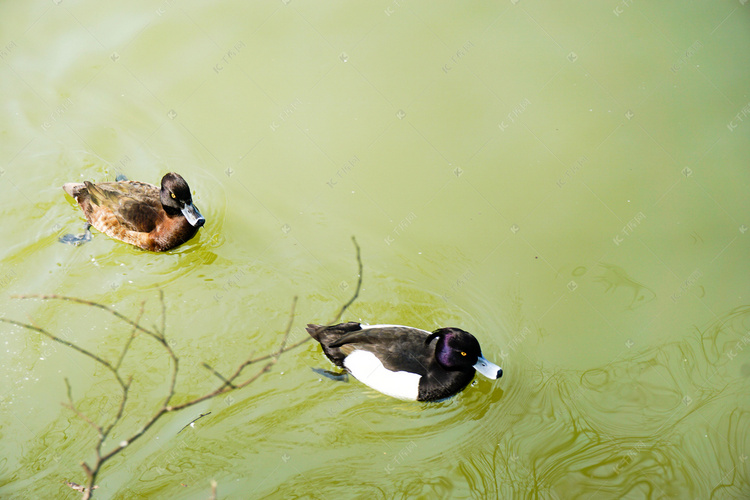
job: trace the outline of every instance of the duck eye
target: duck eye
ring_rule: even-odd
[[[464,351],[460,352],[461,356],[465,356],[464,357],[467,355],[466,352],[462,352]]]
[[[176,197],[174,193],[170,193],[172,199],[175,199]]]

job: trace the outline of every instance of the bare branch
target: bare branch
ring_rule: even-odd
[[[358,266],[358,282],[354,294],[348,302],[344,304],[335,317],[327,325],[329,326],[335,324],[340,320],[344,313],[353,303],[358,297],[360,292],[363,278],[363,267],[362,265],[360,248],[354,236],[351,237],[356,250],[356,258]]]
[[[63,483],[72,489],[80,492],[84,492],[88,489],[87,488],[83,486],[73,482],[67,481],[63,481]],[[99,488],[98,487],[98,486],[94,486],[93,489]]]
[[[298,296],[294,296],[288,320],[288,323],[284,333],[284,336],[277,352],[276,357],[278,360],[279,355],[283,352],[290,333],[293,326],[294,319],[295,317],[296,307],[298,300]]]
[[[292,327],[298,298],[295,296],[293,300],[286,329],[279,349],[270,355],[255,359],[250,358],[238,367],[237,371],[227,380],[231,383],[239,376],[244,369],[246,367],[261,360],[270,359],[278,360],[278,356],[285,351],[284,347],[286,343]],[[239,385],[238,387],[243,387],[243,385]]]
[[[202,366],[205,368],[210,371],[218,378],[223,382],[225,386],[229,386],[233,389],[237,388],[236,387],[233,383],[228,380],[222,375],[209,365],[203,361]]]
[[[329,326],[332,325],[339,321],[343,315],[359,296],[363,278],[363,267],[361,257],[360,248],[354,236],[351,237],[356,250],[356,258],[358,266],[358,280],[353,294],[347,303],[345,303],[334,318],[326,324]],[[265,360],[293,349],[313,339],[308,334],[303,339],[295,343],[289,345],[280,350],[277,354],[271,354],[248,360],[245,364],[250,364]]]
[[[108,369],[120,386],[122,393],[116,414],[108,425],[102,426],[93,421],[76,408],[72,395],[71,385],[66,378],[68,402],[63,404],[95,429],[99,437],[95,450],[96,456],[92,466],[85,462],[80,463],[87,477],[87,487],[65,481],[68,486],[83,493],[84,500],[91,498],[96,487],[96,478],[106,462],[146,433],[164,414],[181,410],[222,394],[246,387],[270,370],[278,361],[282,354],[308,341],[310,337],[289,345],[287,344],[294,322],[298,297],[293,298],[286,327],[278,348],[270,354],[253,359],[253,354],[234,371],[231,376],[225,377],[205,362],[203,366],[210,371],[221,381],[221,385],[203,395],[176,405],[171,404],[175,391],[179,369],[179,360],[166,338],[166,308],[163,291],[159,289],[159,300],[161,305],[160,326],[154,326],[152,330],[141,326],[146,301],[141,302],[140,310],[134,320],[107,306],[93,301],[72,297],[56,295],[21,295],[15,297],[20,299],[37,298],[43,300],[62,300],[101,309],[111,314],[132,327],[130,334],[114,364],[88,350],[61,338],[34,324],[29,324],[3,318],[0,321],[37,332],[88,357]],[[162,404],[141,428],[106,453],[101,453],[104,443],[114,427],[122,420],[132,382],[132,376],[125,382],[120,370],[138,332],[144,333],[158,342],[164,349],[172,363],[170,382]],[[359,273],[356,288],[350,300],[343,305],[329,325],[338,321],[360,294],[363,270],[359,246],[353,236]],[[248,366],[261,361],[267,362],[251,376],[243,381],[237,382]],[[216,497],[217,483],[212,481],[212,498]],[[210,412],[201,415],[187,425],[183,429],[209,414]]]
[[[159,292],[159,298],[161,306],[161,317],[162,321],[160,342],[172,361],[172,372],[168,394],[163,404],[166,409],[169,405],[171,400],[174,395],[179,369],[179,360],[169,344],[166,337],[166,308],[163,291],[160,287]]]
[[[171,400],[175,393],[175,389],[179,370],[179,360],[174,353],[171,348],[166,341],[163,344],[163,346],[167,351],[172,361],[172,373],[168,393],[163,404],[163,408],[168,408]]]
[[[91,469],[86,462],[82,462],[81,465],[85,472],[87,477],[88,483],[88,487],[83,490],[83,500],[89,500],[93,494],[94,489],[99,488],[94,483],[95,481],[96,471]],[[98,466],[96,468],[98,471]]]
[[[166,326],[166,308],[164,298],[164,294],[163,290],[159,287],[159,298],[161,306],[161,328],[158,330],[162,338],[165,338]]]
[[[211,414],[213,412],[208,412],[200,415],[194,419],[189,423],[184,426],[177,434],[181,433],[184,429],[188,427],[193,425],[196,421],[206,416]]]
[[[74,412],[77,416],[90,425],[97,433],[101,438],[102,434],[102,428],[77,409],[73,401],[72,394],[72,389],[69,381],[67,377],[64,379],[67,387],[67,394],[69,403],[62,403],[63,406],[69,409]]]
[[[98,458],[97,463],[89,483],[93,485],[97,475],[103,464],[145,434],[153,424],[161,418],[165,413],[178,411],[230,391],[242,388],[252,383],[269,370],[275,364],[283,350],[279,349],[272,355],[273,359],[265,365],[251,377],[240,384],[233,387],[224,384],[211,392],[178,405],[170,406],[169,402],[174,394],[174,388],[177,372],[178,360],[164,338],[158,339],[168,352],[174,363],[173,375],[169,393],[164,404],[144,425],[141,429],[132,435],[118,447]],[[289,321],[282,342],[282,347],[288,337],[292,327],[297,298],[295,296],[293,303]],[[244,368],[250,364],[245,361],[227,381],[231,381],[239,376]]]
[[[72,388],[70,384],[69,380],[66,376],[64,379],[67,389],[67,393],[68,399],[72,406],[73,401],[72,394]]]
[[[134,326],[131,332],[131,334],[128,340],[123,348],[119,358],[114,368],[115,371],[118,372],[121,365],[129,348],[137,333],[138,329]],[[145,300],[141,302],[141,307],[135,322],[137,326],[138,322],[139,323],[144,312]]]
[[[201,364],[224,383],[212,393],[205,396],[213,397],[224,392],[228,392],[227,387],[232,390],[244,387],[248,383],[243,383],[239,385],[234,384],[234,380],[239,377],[244,369],[248,366],[260,360],[271,359],[277,359],[280,354],[284,352],[284,348],[293,324],[298,297],[296,295],[293,299],[288,321],[281,344],[278,350],[271,354],[257,359],[253,359],[251,354],[250,358],[240,365],[230,377],[226,378],[205,362]],[[195,404],[192,401],[188,404]]]
[[[233,383],[242,373],[245,368],[251,364],[257,362],[257,360],[249,359],[240,365],[230,377],[226,379],[204,363],[205,366],[213,371],[220,379],[224,379],[224,383],[213,391],[189,401],[175,406],[167,407],[167,411],[178,411],[227,392],[245,387],[256,380],[263,374],[270,370],[272,366],[276,363],[280,354],[286,350],[283,347],[287,340],[292,327],[297,301],[296,295],[293,300],[290,312],[288,324],[285,331],[280,348],[270,355],[266,356],[260,359],[271,359],[261,369],[250,378],[239,384]]]
[[[95,302],[89,300],[66,296],[62,296],[54,294],[47,295],[43,294],[25,294],[21,295],[12,295],[11,298],[26,299],[36,298],[42,300],[62,300],[98,308],[108,312],[123,321],[135,327],[139,330],[159,340],[160,338],[158,334],[150,330],[135,324],[135,322],[129,318],[109,307],[105,305]]]
[[[106,454],[101,456],[94,471],[96,475],[103,464],[139,438],[164,414],[170,411],[162,406],[140,430],[135,433],[127,440],[123,440],[118,446]]]
[[[101,438],[102,443],[108,436],[111,431],[115,426],[121,419],[124,413],[124,409],[127,401],[130,385],[132,381],[132,377],[128,382],[128,383],[121,386],[123,393],[118,407],[118,411],[114,419],[111,424],[104,429]]]
[[[5,318],[0,318],[0,321],[22,327],[43,334],[52,340],[72,349],[77,351],[86,356],[103,365],[111,371],[115,371],[114,370],[110,363],[89,351],[61,338],[54,335],[42,328],[32,325]]]

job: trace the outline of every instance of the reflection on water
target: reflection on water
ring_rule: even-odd
[[[175,418],[141,447],[136,486],[130,473],[109,469],[109,486],[123,494],[167,495],[179,483],[198,497],[208,488],[200,471],[209,466],[217,478],[231,476],[238,461],[247,463],[247,483],[253,485],[253,497],[309,495],[310,480],[320,482],[314,493],[322,498],[335,495],[343,484],[353,496],[381,498],[425,496],[450,497],[512,498],[532,495],[547,498],[576,498],[593,494],[608,497],[680,498],[698,493],[700,497],[737,498],[750,487],[746,452],[750,437],[750,413],[738,407],[748,394],[746,367],[750,361],[750,306],[741,306],[679,340],[639,351],[633,346],[612,362],[584,371],[558,369],[552,374],[533,364],[520,369],[505,386],[480,378],[455,398],[425,406],[396,401],[384,406],[382,398],[356,382],[340,383],[320,379],[309,367],[301,366],[293,374],[302,391],[286,394],[286,366],[249,392],[217,401],[211,414],[183,432],[177,431],[194,417],[187,414]],[[16,470],[3,470],[4,484],[36,482],[70,474],[70,463],[61,457],[85,457],[90,450],[90,427],[69,413],[50,422],[23,454]],[[112,413],[106,386],[94,390],[80,401],[80,409],[91,416]],[[371,472],[355,485],[341,478],[342,463]],[[455,476],[439,472],[442,454],[435,452],[435,444],[455,457]],[[324,359],[311,343],[301,364],[319,365]],[[273,402],[284,397],[284,435],[274,436],[280,421]],[[247,485],[230,483],[222,485],[226,494],[247,494]],[[148,386],[164,383],[156,369],[144,372]],[[132,414],[148,413],[148,398],[142,398],[131,408]],[[318,459],[307,455],[322,446],[329,452]],[[528,356],[534,349],[522,342],[517,349]],[[313,400],[304,394],[327,385]],[[259,462],[266,462],[265,473],[252,472]],[[298,438],[310,443],[302,451],[297,445]],[[270,473],[276,480],[266,484],[263,479]],[[359,448],[362,441],[371,443],[366,451]]]
[[[0,116],[0,221],[0,316],[32,320],[110,357],[128,333],[80,310],[7,298],[18,293],[57,293],[100,301],[131,315],[147,299],[145,320],[152,321],[157,287],[165,291],[169,310],[168,330],[186,377],[177,392],[185,398],[215,384],[202,361],[221,369],[277,347],[293,295],[300,296],[291,342],[305,338],[304,322],[326,322],[347,299],[356,280],[349,237],[357,235],[365,265],[364,290],[345,320],[408,324],[427,329],[457,324],[475,334],[487,358],[505,366],[502,380],[477,379],[456,398],[423,406],[393,401],[359,384],[322,380],[310,368],[330,365],[312,342],[289,353],[252,388],[186,415],[174,415],[105,469],[98,494],[103,498],[157,497],[206,499],[210,475],[219,480],[219,497],[432,498],[748,497],[748,405],[750,330],[747,293],[748,247],[746,197],[749,122],[745,119],[749,73],[738,62],[749,44],[745,2],[705,2],[691,10],[676,2],[567,3],[514,1],[467,4],[459,2],[165,2],[158,3],[10,2],[0,3]],[[91,428],[60,406],[68,376],[82,407],[95,414],[108,413],[106,374],[33,335],[5,325],[0,328],[0,434],[0,498],[69,497],[60,479],[82,482],[78,462],[91,457]],[[168,170],[183,174],[207,223],[189,243],[157,256],[95,233],[91,242],[76,248],[57,243],[60,233],[80,232],[82,213],[60,188],[64,182],[113,180],[118,173],[156,184]],[[162,354],[145,348],[130,360],[140,387],[128,408],[132,426],[160,399]],[[208,410],[212,413],[178,435],[184,425]]]
[[[750,413],[739,408],[727,414],[724,410],[746,400],[750,387],[743,368],[750,360],[750,306],[735,309],[683,340],[635,352],[600,367],[580,372],[562,371],[546,376],[542,373],[528,374],[538,381],[523,389],[538,393],[519,414],[505,415],[509,433],[498,437],[498,443],[487,447],[482,455],[461,462],[460,468],[475,496],[508,498],[531,493],[550,498],[578,498],[594,492],[605,497],[678,498],[697,494],[702,497],[739,498],[750,489],[746,450],[750,442]],[[520,449],[516,435],[537,435],[536,440]]]
[[[628,309],[634,309],[643,305],[656,299],[656,294],[652,289],[645,285],[636,281],[629,276],[624,269],[616,265],[601,263],[600,266],[604,269],[599,275],[594,278],[595,281],[603,284],[605,293],[609,292],[616,293],[618,289],[622,288],[630,299]]]

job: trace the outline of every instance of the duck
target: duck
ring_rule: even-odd
[[[399,399],[413,401],[436,401],[446,399],[462,391],[473,379],[476,371],[492,380],[500,378],[503,373],[502,368],[484,358],[478,341],[471,333],[455,327],[440,328],[432,332],[413,327],[397,325],[365,325],[355,321],[328,326],[308,324],[306,330],[321,346],[324,354],[337,366],[364,384],[382,393]]]
[[[88,181],[81,183],[66,183],[62,187],[65,192],[75,199],[87,220],[85,234],[80,236],[66,235],[60,238],[60,241],[77,245],[90,239],[89,225],[113,238],[149,251],[160,252],[172,249],[190,240],[205,223],[205,219],[201,214],[193,202],[189,186],[182,176],[174,172],[170,172],[163,176],[160,187],[144,182],[128,180],[119,180],[112,182],[93,183]]]

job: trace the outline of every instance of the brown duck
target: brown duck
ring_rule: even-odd
[[[191,239],[205,223],[205,219],[194,205],[188,184],[179,174],[171,172],[162,177],[161,187],[143,182],[127,180],[94,184],[88,181],[81,183],[65,183],[62,188],[76,200],[90,225],[111,237],[150,251],[164,251],[174,248]],[[87,234],[83,238],[66,235],[59,239],[66,243],[78,244],[91,238],[87,228]]]

